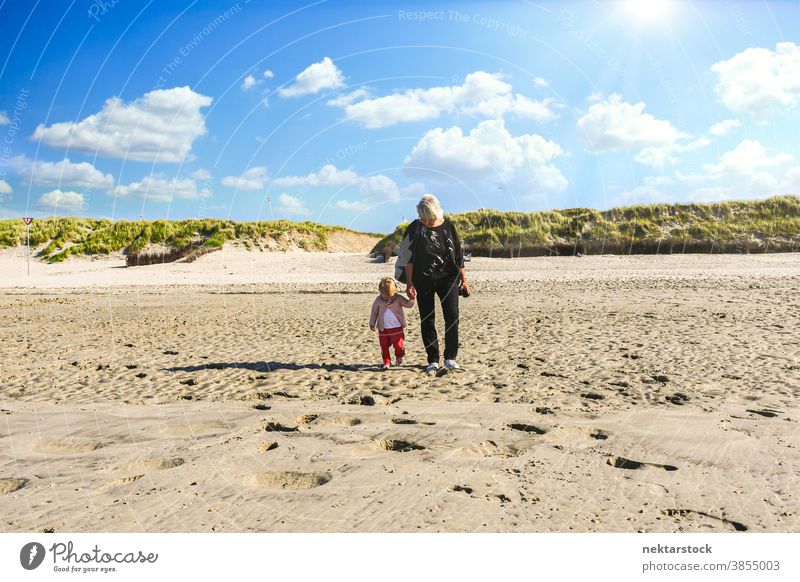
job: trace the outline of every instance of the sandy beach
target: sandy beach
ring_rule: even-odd
[[[194,262],[124,269],[124,258],[72,259],[52,266],[33,260],[29,277],[21,249],[0,252],[0,509],[3,531],[209,532],[293,531],[356,532],[800,532],[800,297],[800,254],[621,256],[508,259],[474,258],[467,266],[475,294],[461,301],[461,371],[427,376],[416,308],[408,311],[406,364],[381,373],[377,338],[366,325],[378,280],[394,269],[363,254],[250,252],[228,247]]]

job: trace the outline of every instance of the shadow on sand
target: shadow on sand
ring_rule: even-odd
[[[287,362],[267,361],[260,362],[235,362],[219,363],[219,362],[185,366],[179,366],[164,368],[165,371],[174,372],[195,372],[208,370],[241,369],[265,373],[281,370],[324,370],[328,372],[337,371],[380,371],[380,366],[372,364],[368,365],[323,364],[315,363],[303,364]]]

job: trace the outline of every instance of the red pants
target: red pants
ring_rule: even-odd
[[[395,355],[398,359],[405,356],[404,343],[404,334],[402,326],[395,328],[386,328],[382,331],[379,331],[379,339],[383,360],[386,365],[390,365],[390,346],[394,346]]]

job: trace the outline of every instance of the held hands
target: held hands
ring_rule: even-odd
[[[413,284],[409,284],[406,289],[406,293],[408,294],[409,299],[414,300],[416,299],[417,292],[415,287]]]

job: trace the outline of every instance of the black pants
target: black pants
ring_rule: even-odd
[[[459,345],[458,331],[459,317],[459,298],[460,278],[448,276],[442,279],[433,279],[425,277],[414,278],[421,321],[421,335],[427,354],[428,363],[439,362],[439,346],[437,333],[435,325],[435,295],[439,296],[445,320],[445,342],[444,359],[456,359]]]

